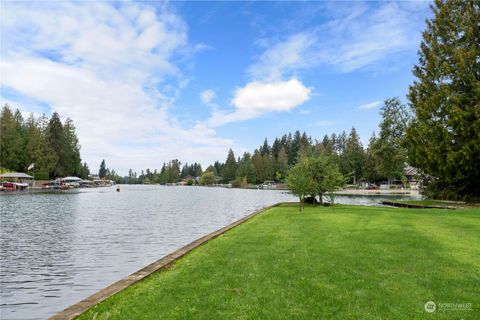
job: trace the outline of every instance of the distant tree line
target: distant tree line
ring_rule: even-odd
[[[152,183],[159,184],[178,183],[181,179],[190,178],[192,184],[196,183],[196,178],[201,176],[203,172],[201,164],[197,163],[189,164],[188,163],[182,164],[177,158],[163,164],[160,170],[155,169],[153,171],[148,168],[146,170],[142,170],[139,175],[131,169],[129,169],[128,175],[120,179],[120,182],[128,184],[148,184]]]
[[[67,118],[62,125],[59,114],[54,112],[49,120],[44,114],[37,118],[31,113],[25,121],[19,109],[13,110],[6,104],[3,108],[0,115],[0,167],[8,171],[26,172],[28,167],[33,163],[35,167],[29,173],[35,172],[35,179],[47,179],[72,175],[87,178],[89,174],[89,169],[86,163],[82,163],[80,155],[80,145],[75,132],[75,127],[71,119]]]
[[[175,183],[188,177],[197,180],[201,184],[231,183],[237,187],[244,187],[250,184],[258,184],[267,181],[284,182],[290,169],[304,158],[326,156],[339,168],[341,174],[346,177],[346,181],[354,184],[362,180],[373,182],[385,181],[390,179],[405,180],[404,169],[406,165],[406,151],[400,142],[404,138],[406,127],[411,119],[406,106],[396,98],[386,100],[381,110],[382,120],[378,137],[373,134],[368,147],[364,148],[356,129],[352,128],[349,134],[344,131],[339,134],[326,135],[320,140],[314,140],[304,132],[297,131],[277,138],[270,145],[267,139],[256,149],[252,153],[246,152],[240,157],[236,157],[233,150],[229,149],[225,162],[216,161],[203,172],[201,165],[197,163],[184,165],[177,159],[164,163],[160,171],[147,169],[139,174],[130,169],[128,176],[121,179],[123,183]]]
[[[397,98],[387,99],[381,109],[382,120],[378,134],[373,133],[367,146],[363,147],[355,127],[348,133],[325,135],[321,140],[313,139],[304,132],[297,131],[275,139],[271,145],[266,138],[262,145],[251,153],[247,152],[238,157],[230,149],[224,163],[217,161],[203,171],[199,163],[183,164],[177,159],[164,163],[160,171],[147,169],[139,174],[130,170],[128,176],[121,178],[102,161],[98,176],[125,183],[175,183],[185,178],[202,184],[229,183],[241,187],[270,180],[279,182],[292,181],[292,168],[299,172],[310,170],[321,162],[327,167],[337,169],[346,182],[355,184],[359,181],[379,182],[393,179],[405,181],[405,167],[407,163],[419,169],[426,194],[433,198],[475,200],[480,198],[480,32],[479,24],[480,3],[476,1],[435,0],[432,6],[434,17],[428,20],[419,51],[419,61],[413,71],[416,81],[409,87],[408,107]],[[50,119],[43,115],[36,119],[32,114],[25,121],[18,109],[14,112],[5,104],[0,115],[0,170],[25,171],[30,163],[35,163],[35,178],[50,178],[73,175],[85,178],[90,174],[87,164],[81,162],[80,147],[72,120],[68,119],[62,124],[58,114],[54,113]],[[299,195],[313,192],[300,190]]]

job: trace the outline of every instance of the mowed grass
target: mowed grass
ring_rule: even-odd
[[[412,209],[352,206],[320,207],[307,207],[301,214],[295,205],[282,205],[265,212],[191,252],[166,271],[158,272],[101,303],[82,315],[81,319],[343,319],[480,319],[480,209],[443,210],[439,209]],[[443,303],[471,303],[471,310],[449,310],[438,308]],[[437,311],[428,314],[423,307],[430,300],[437,303]]]

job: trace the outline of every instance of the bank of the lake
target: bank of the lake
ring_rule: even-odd
[[[307,206],[303,213],[298,213],[298,206],[282,205],[263,213],[189,253],[165,271],[158,272],[113,296],[82,315],[80,319],[289,319],[422,319],[431,316],[424,308],[426,301],[436,301],[435,319],[476,319],[479,313],[480,301],[478,286],[480,275],[480,208],[450,210],[390,208],[340,205],[333,208]],[[446,308],[449,303],[471,306],[465,310]]]
[[[193,241],[209,233],[225,226],[261,208],[280,202],[298,200],[286,191],[274,190],[251,190],[203,187],[144,185],[120,185],[121,192],[116,192],[114,188],[95,188],[46,191],[42,190],[0,193],[0,245],[0,286],[0,318],[7,320],[36,320],[45,319],[54,314]],[[335,202],[346,204],[378,205],[383,200],[412,200],[416,197],[383,195],[370,196],[360,195],[351,196],[337,195]]]
[[[43,320],[103,288],[193,241],[198,238],[238,220],[259,209],[279,202],[296,200],[290,194],[280,191],[196,187],[132,186],[122,185],[120,193],[114,188],[102,188],[6,193],[0,194],[0,246],[0,320]]]

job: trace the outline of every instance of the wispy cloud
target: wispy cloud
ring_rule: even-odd
[[[377,4],[373,7],[362,3],[355,4],[343,12],[337,13],[338,15],[328,23],[322,31],[326,31],[328,35],[319,44],[319,57],[325,62],[337,68],[341,72],[348,72],[380,63],[394,53],[400,53],[417,47],[421,36],[418,25],[423,24],[423,20],[418,18],[415,12],[395,2]]]
[[[203,104],[208,105],[210,105],[214,99],[215,99],[216,95],[214,91],[210,89],[206,89],[208,90],[204,90],[200,95],[200,98]]]
[[[358,109],[363,110],[369,110],[377,108],[381,106],[382,105],[382,101],[375,101],[373,102],[372,102],[360,105],[358,108]]]
[[[270,47],[259,56],[258,61],[248,68],[247,72],[253,79],[260,79],[268,81],[277,81],[282,78],[285,74],[307,66],[311,63],[304,58],[308,53],[308,51],[316,41],[314,34],[308,33],[299,33],[290,36],[285,40],[277,42]]]
[[[246,71],[252,78],[278,79],[284,76],[288,77],[300,70],[324,66],[333,68],[336,72],[345,73],[378,65],[391,60],[392,55],[407,52],[418,47],[421,35],[420,31],[423,24],[423,14],[416,11],[425,7],[425,3],[413,6],[407,3],[388,2],[384,3],[350,2],[336,2],[335,5],[326,5],[325,10],[328,14],[328,19],[322,23],[311,26],[305,30],[279,38],[275,35],[272,39],[263,38],[256,42],[262,45],[270,47],[258,57],[257,62]]]
[[[105,157],[116,170],[125,173],[130,165],[134,168],[159,167],[162,161],[175,157],[187,160],[208,161],[222,156],[233,141],[217,137],[214,130],[199,125],[185,129],[168,110],[176,100],[180,90],[189,80],[173,61],[187,57],[197,50],[198,46],[189,44],[186,23],[166,5],[155,8],[137,3],[77,2],[43,3],[7,2],[2,5],[2,37],[1,86],[22,96],[41,101],[62,115],[74,119],[82,146],[82,154],[93,169]],[[208,154],[200,151],[209,150]]]

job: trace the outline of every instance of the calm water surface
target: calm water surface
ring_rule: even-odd
[[[233,222],[260,208],[282,201],[297,201],[293,196],[284,191],[231,189],[194,187],[132,186],[121,186],[121,192],[116,192],[115,188],[81,189],[64,192],[39,192],[2,194],[0,198],[1,220],[0,238],[1,242],[0,261],[0,318],[4,320],[11,319],[45,319],[68,306],[79,301],[112,283],[134,272],[196,239]],[[355,197],[337,196],[336,203],[377,204],[381,197]]]

